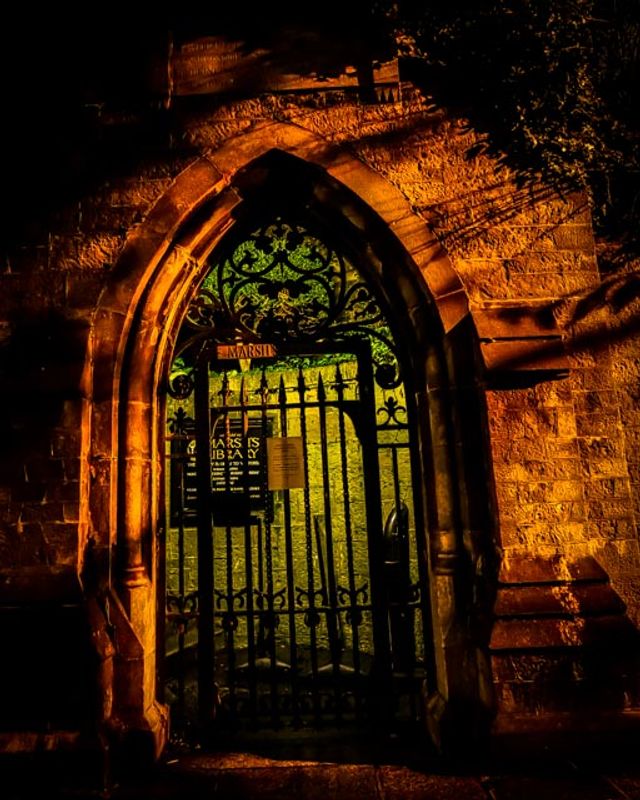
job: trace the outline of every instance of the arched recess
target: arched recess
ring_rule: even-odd
[[[237,137],[187,168],[155,205],[144,223],[131,233],[95,312],[92,343],[91,451],[87,454],[91,478],[88,512],[97,561],[98,583],[109,623],[118,629],[119,652],[103,683],[105,716],[118,722],[121,731],[148,731],[158,751],[166,733],[166,715],[156,699],[156,618],[158,598],[163,601],[162,578],[157,572],[156,547],[163,537],[160,529],[163,457],[164,388],[175,338],[191,298],[208,270],[207,257],[241,216],[243,205],[257,198],[273,178],[291,181],[292,192],[300,181],[316,203],[359,242],[374,279],[404,316],[404,342],[409,351],[420,430],[420,447],[426,514],[425,556],[429,565],[433,611],[434,675],[424,694],[427,719],[435,739],[468,737],[482,720],[490,704],[483,648],[486,641],[487,604],[477,601],[485,579],[477,573],[491,561],[491,538],[489,472],[485,451],[476,339],[465,292],[447,257],[422,218],[414,213],[400,192],[350,154],[294,126],[270,122]]]

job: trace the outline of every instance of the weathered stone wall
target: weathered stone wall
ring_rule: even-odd
[[[0,303],[4,377],[2,455],[0,479],[0,566],[10,568],[36,564],[81,565],[86,540],[108,544],[102,514],[90,519],[86,500],[90,482],[103,480],[81,456],[88,442],[88,342],[97,300],[127,235],[136,229],[179,172],[194,159],[264,120],[285,121],[315,133],[356,156],[398,189],[433,228],[464,283],[473,311],[521,302],[549,315],[560,327],[569,356],[570,374],[533,385],[490,389],[487,393],[490,452],[496,483],[498,539],[506,564],[512,556],[574,560],[590,554],[604,567],[636,623],[640,618],[640,562],[637,521],[640,487],[639,345],[634,322],[637,309],[612,291],[601,292],[588,212],[581,197],[561,198],[545,190],[516,189],[507,173],[481,154],[469,160],[465,154],[474,137],[456,119],[431,111],[407,92],[406,101],[365,106],[337,96],[307,95],[275,96],[221,104],[207,111],[191,109],[187,100],[171,111],[165,147],[146,154],[140,141],[140,160],[124,158],[93,189],[84,191],[55,213],[33,221],[32,229],[13,246],[0,278]],[[118,126],[116,116],[100,124]]]
[[[629,613],[637,620],[639,610],[630,590],[630,575],[638,575],[637,511],[632,501],[637,485],[634,469],[634,430],[637,426],[634,393],[637,388],[633,378],[637,357],[638,339],[625,333],[623,341],[616,341],[616,332],[621,323],[609,306],[589,311],[584,319],[575,319],[580,300],[570,297],[558,303],[560,321],[566,323],[565,332],[571,367],[569,377],[525,390],[487,393],[500,515],[501,540],[505,555],[529,551],[547,556],[562,553],[569,559],[591,554],[606,568],[623,596],[629,600]]]
[[[44,312],[60,315],[64,328],[72,321],[82,328],[79,359],[94,306],[109,269],[114,264],[127,232],[135,228],[187,161],[183,151],[206,152],[263,119],[275,118],[287,120],[321,134],[325,138],[352,150],[369,165],[399,188],[434,227],[461,275],[472,304],[527,299],[546,302],[592,287],[598,280],[588,217],[579,198],[564,200],[542,193],[514,189],[504,171],[496,172],[491,162],[480,156],[468,161],[464,156],[473,138],[454,120],[424,110],[418,101],[370,106],[339,103],[318,106],[316,98],[275,97],[229,104],[207,114],[184,115],[177,123],[181,140],[141,170],[105,181],[95,193],[62,210],[30,241],[15,248],[5,269],[4,315],[7,337],[19,320],[23,326],[33,316],[34,336],[51,340],[51,330],[38,326]],[[70,463],[64,473],[61,462],[50,461],[52,449],[77,458],[80,443],[76,440],[79,417],[68,407],[69,420],[63,420],[54,442],[43,443],[43,456],[54,482],[78,480]],[[57,384],[64,384],[63,369],[69,372],[67,343],[56,342],[58,365],[43,367]],[[527,392],[506,394],[494,402],[511,404],[516,414],[523,403],[537,404],[535,394],[527,401]],[[23,502],[12,500],[5,517],[15,533]],[[501,435],[497,431],[494,442],[496,463],[513,463],[514,455],[498,452]],[[78,372],[70,374],[68,393],[79,393]],[[584,375],[584,356],[576,355],[576,375]],[[52,507],[46,514],[57,522],[65,522]],[[36,484],[34,469],[20,477]],[[567,415],[573,403],[566,396],[562,413]],[[37,536],[32,530],[24,535],[35,544]],[[65,493],[72,496],[75,490],[68,486]]]
[[[95,307],[107,275],[118,257],[127,233],[141,220],[185,162],[176,160],[167,150],[167,162],[115,180],[107,180],[93,193],[56,210],[55,214],[32,220],[28,240],[13,243],[2,272],[1,317],[3,393],[2,478],[0,517],[0,564],[9,567],[33,564],[78,564],[87,535],[100,537],[105,531],[88,530],[91,524],[86,515],[87,483],[100,477],[88,474],[88,465],[79,461],[84,440],[86,453],[90,432],[86,418],[89,389],[86,382],[90,369],[88,344]],[[82,500],[86,516],[80,520],[79,507]]]
[[[636,623],[640,622],[639,584],[640,558],[638,543],[640,472],[639,458],[640,338],[638,331],[639,312],[637,274],[638,264],[631,263],[624,269],[605,279],[595,292],[568,304],[564,312],[571,321],[569,328],[582,359],[583,368],[576,379],[577,423],[584,468],[588,473],[585,491],[589,521],[589,551],[610,574],[616,587],[628,605],[629,613]]]
[[[341,105],[305,108],[287,98],[273,98],[263,104],[252,100],[199,119],[189,132],[189,142],[197,147],[215,146],[234,129],[243,130],[264,113],[298,124],[348,148],[400,190],[433,227],[463,281],[473,308],[500,308],[501,304],[520,300],[552,315],[562,328],[572,370],[568,378],[530,388],[488,392],[492,455],[497,483],[501,544],[504,550],[548,555],[560,553],[570,558],[589,552],[606,559],[614,580],[629,600],[630,571],[638,577],[637,537],[630,494],[628,468],[619,407],[619,392],[627,393],[627,381],[621,365],[612,371],[608,337],[614,321],[611,307],[601,310],[593,332],[572,317],[571,308],[597,290],[600,283],[588,208],[584,196],[559,197],[547,189],[516,189],[506,169],[499,170],[482,155],[470,160],[465,156],[475,137],[460,122],[423,109],[419,101],[374,107]],[[628,340],[624,346],[632,361],[638,345]]]

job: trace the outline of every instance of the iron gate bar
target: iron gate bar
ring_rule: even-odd
[[[343,379],[339,366],[336,366],[334,387],[338,400],[338,418],[340,449],[341,473],[343,492],[343,503],[345,523],[345,536],[347,551],[347,565],[349,584],[349,595],[350,609],[347,616],[352,632],[352,658],[356,687],[360,686],[361,670],[359,628],[362,618],[361,612],[357,605],[357,589],[356,585],[353,546],[353,532],[351,514],[351,503],[347,464],[347,443],[344,410],[344,393],[346,385]],[[359,722],[362,718],[362,700],[360,692],[356,690],[354,696],[356,717]]]
[[[276,643],[276,631],[279,620],[275,612],[274,599],[271,516],[270,510],[268,507],[264,517],[265,535],[265,549],[267,573],[267,615],[266,625],[268,632],[267,642],[269,646],[271,702],[271,719],[276,728],[279,724]],[[268,429],[267,408],[268,408],[269,388],[265,370],[263,367],[260,385],[261,413],[261,426],[263,442],[267,440]],[[265,497],[268,497],[267,474],[266,466],[264,463],[262,471]],[[263,448],[263,459],[267,458]]]
[[[391,685],[391,659],[387,617],[386,612],[382,549],[383,544],[382,540],[381,497],[376,421],[374,383],[370,357],[364,357],[364,353],[371,350],[367,343],[363,343],[363,350],[358,355],[358,371],[360,379],[360,398],[362,405],[361,443],[365,470],[365,501],[367,512],[367,533],[369,548],[369,570],[373,611],[372,619],[374,646],[374,661],[371,678],[372,684],[372,695],[375,699],[374,715],[381,724],[389,722],[390,714],[388,690]]]
[[[184,544],[184,477],[185,461],[188,457],[187,450],[189,438],[186,434],[184,424],[185,415],[181,406],[169,423],[171,434],[167,437],[170,443],[170,452],[166,456],[170,464],[170,472],[177,481],[177,491],[174,500],[177,504],[176,515],[178,535],[178,589],[176,594],[166,591],[166,576],[164,580],[165,613],[162,622],[162,630],[157,635],[166,634],[166,620],[170,620],[177,634],[177,717],[181,725],[185,719],[185,695],[186,681],[185,636],[190,618],[194,616],[186,611]],[[157,543],[165,545],[164,551],[159,554],[166,572],[166,536],[164,526],[160,531],[163,541]],[[166,669],[163,664],[162,676],[166,681]]]
[[[293,717],[294,727],[301,727],[299,686],[298,673],[298,659],[296,625],[295,608],[295,585],[293,555],[293,541],[291,519],[291,503],[289,489],[284,489],[283,494],[283,511],[285,531],[285,555],[287,579],[287,597],[290,646],[291,682]],[[287,437],[288,428],[286,394],[284,380],[281,375],[279,385],[278,396],[280,431],[282,437]]]
[[[338,635],[337,602],[333,546],[333,534],[331,508],[331,497],[329,479],[329,465],[327,435],[326,408],[325,404],[326,396],[321,373],[319,373],[317,391],[319,413],[324,511],[326,544],[327,569],[325,592],[328,596],[325,601],[329,607],[326,616],[329,639],[331,663],[334,680],[334,697],[337,721],[341,722],[341,698],[340,671],[341,651]],[[318,557],[322,557],[321,542],[318,542]]]
[[[258,517],[257,528],[257,548],[258,570],[258,587],[259,595],[256,597],[263,597],[265,588],[264,579],[264,553],[262,529],[262,519]],[[261,642],[263,637],[262,631],[259,635]],[[261,621],[259,625],[263,625]]]
[[[187,446],[184,447],[185,455],[180,457],[177,464],[178,476],[178,555],[179,562],[178,567],[178,594],[181,612],[184,612],[185,594],[185,559],[184,548],[185,544],[184,517],[184,472],[185,464],[183,459],[187,458]],[[185,643],[186,621],[180,620],[178,624],[178,668],[179,672],[178,683],[178,706],[183,717],[185,710]]]
[[[226,570],[226,610],[222,618],[222,624],[226,634],[225,649],[227,657],[229,704],[232,715],[234,718],[237,706],[236,681],[235,630],[237,626],[237,617],[235,613],[235,598],[233,574],[233,546],[231,521],[227,518],[225,526]],[[228,403],[231,394],[227,371],[223,375],[220,395],[222,399],[222,418],[224,426],[225,453],[231,453],[231,437],[230,414]],[[226,457],[224,461],[224,476],[225,496],[230,499],[231,485],[230,459]],[[207,447],[211,446],[207,441]]]
[[[306,395],[307,388],[301,366],[298,371],[298,392],[300,404],[300,427],[303,450],[304,478],[304,501],[305,533],[307,572],[307,597],[309,605],[305,622],[309,628],[310,636],[312,684],[312,700],[316,725],[320,724],[321,717],[320,698],[318,692],[318,669],[317,636],[316,627],[319,621],[319,615],[315,608],[316,602],[316,596],[313,561],[313,555],[311,509],[310,495],[306,413]]]
[[[247,668],[249,683],[249,714],[254,725],[257,717],[258,705],[256,677],[255,626],[254,621],[253,552],[251,530],[251,518],[247,517],[244,528],[245,569],[246,577],[247,639]],[[242,418],[242,431],[243,467],[244,475],[248,476],[249,451],[248,444],[248,414],[246,410],[246,389],[244,376],[241,381],[239,401]],[[249,509],[250,497],[250,484],[247,477],[244,488],[244,502]]]
[[[182,463],[184,459],[183,448],[183,434],[179,410],[175,417],[169,420],[169,428],[171,432],[167,438],[170,443],[169,454],[165,453],[165,458],[169,461],[171,474],[178,485],[178,494],[174,499],[177,503],[174,517],[177,521],[178,537],[178,586],[177,593],[165,591],[165,623],[167,619],[173,623],[177,636],[177,659],[178,663],[177,688],[175,694],[177,698],[177,715],[180,720],[184,718],[184,689],[185,685],[184,638],[181,634],[184,622],[183,613],[185,605],[184,575],[183,571],[184,556],[180,549],[184,546],[184,530],[182,526],[182,493],[183,489],[182,468]],[[166,567],[166,554],[163,559]]]
[[[210,500],[210,485],[211,463],[209,443],[210,439],[209,384],[208,359],[203,358],[195,368],[194,383],[197,489],[197,521],[198,629],[197,669],[198,679],[198,715],[201,725],[206,728],[213,719],[216,696],[214,679],[215,661],[214,620],[214,561],[212,519]]]

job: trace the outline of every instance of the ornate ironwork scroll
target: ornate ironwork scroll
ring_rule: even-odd
[[[346,257],[331,246],[321,235],[294,221],[276,217],[272,221],[256,229],[239,244],[215,261],[189,307],[181,340],[176,349],[169,390],[172,396],[183,399],[193,390],[191,371],[206,340],[220,343],[253,342],[293,343],[307,341],[341,343],[352,337],[368,339],[371,344],[376,380],[381,387],[388,389],[400,384],[400,370],[396,347],[379,304],[371,289]]]

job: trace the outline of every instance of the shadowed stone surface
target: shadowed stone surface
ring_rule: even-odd
[[[435,760],[412,768],[399,764],[347,763],[278,759],[240,752],[189,755],[171,759],[145,775],[99,789],[99,764],[66,760],[48,762],[48,769],[34,769],[32,756],[21,762],[0,762],[4,800],[31,800],[38,798],[65,800],[108,798],[115,800],[250,800],[392,800],[640,800],[640,769],[631,746],[617,751],[586,751],[578,760],[562,758],[553,747],[525,748],[515,760],[505,761],[499,753],[492,762],[476,766],[472,770],[451,768],[447,770]]]

